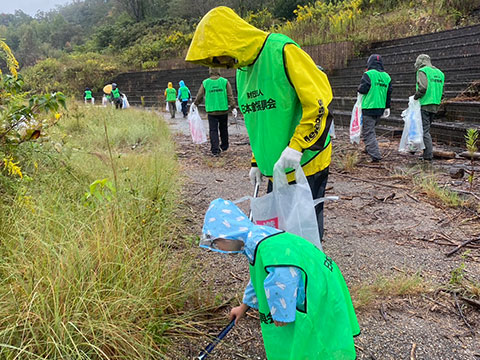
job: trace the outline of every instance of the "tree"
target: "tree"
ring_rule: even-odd
[[[136,22],[139,22],[145,19],[147,10],[150,7],[152,0],[116,0],[124,10],[135,19]]]
[[[30,66],[34,65],[41,55],[39,48],[40,42],[34,29],[31,25],[23,25],[21,29],[22,33],[18,47],[17,54],[19,59],[22,66]]]

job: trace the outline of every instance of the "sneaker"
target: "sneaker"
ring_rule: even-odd
[[[432,162],[432,161],[431,157],[430,159],[427,159],[423,157],[419,157],[418,159],[419,161],[423,161]]]
[[[376,158],[372,158],[367,162],[372,163],[379,163],[381,159]]]

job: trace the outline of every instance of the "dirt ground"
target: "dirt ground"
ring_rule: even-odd
[[[430,172],[440,184],[463,191],[468,191],[466,179],[451,179],[449,169],[464,166],[468,162],[462,159],[434,160],[432,165],[420,163],[416,156],[399,154],[397,150],[399,138],[378,137],[384,158],[379,164],[370,164],[360,150],[349,144],[347,131],[337,128],[337,137],[333,143],[333,155],[326,195],[337,195],[341,200],[325,205],[325,235],[323,245],[324,250],[339,266],[351,291],[354,303],[359,304],[362,288],[383,278],[391,279],[418,274],[425,289],[406,295],[383,293],[358,306],[356,311],[362,332],[355,340],[358,359],[480,359],[480,308],[447,291],[452,269],[461,269],[465,279],[480,286],[480,241],[469,245],[447,258],[447,253],[466,240],[480,237],[480,217],[471,210],[452,208],[433,198],[413,184],[411,176]],[[193,221],[193,234],[200,234],[204,214],[210,201],[219,197],[232,200],[253,193],[248,176],[251,151],[244,126],[230,125],[230,148],[218,158],[209,155],[209,143],[198,145],[192,144],[186,119],[168,120],[176,143],[178,160],[186,180],[184,195]],[[204,281],[202,287],[226,305],[221,309],[225,314],[224,327],[228,322],[226,316],[228,309],[239,304],[249,277],[247,262],[243,256],[224,256],[192,248]],[[265,359],[257,313],[251,310],[245,320],[232,330],[210,355],[210,359]],[[185,342],[180,354],[172,355],[172,359],[192,359],[209,341],[207,337]],[[359,163],[348,173],[342,165],[342,158],[356,149],[360,155]],[[210,336],[217,334],[223,326],[210,328]],[[478,179],[474,194],[480,194],[480,179]],[[478,294],[469,296],[479,301]],[[465,195],[476,201],[473,195]]]

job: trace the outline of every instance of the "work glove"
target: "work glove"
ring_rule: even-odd
[[[290,147],[286,147],[282,153],[279,159],[275,164],[274,167],[278,167],[281,169],[291,168],[295,168],[299,166],[300,164],[301,158],[303,154],[300,152]]]
[[[388,118],[390,115],[390,109],[388,108],[387,107],[384,111],[383,116],[382,114],[382,118]]]
[[[235,119],[238,115],[237,109],[235,108],[233,108],[232,113],[232,114]]]
[[[263,176],[260,171],[258,167],[254,167],[252,166],[249,173],[249,177],[252,184],[253,185],[257,184],[261,184]]]

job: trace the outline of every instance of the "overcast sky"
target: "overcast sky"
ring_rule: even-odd
[[[58,4],[62,5],[71,2],[71,0],[0,0],[0,13],[14,13],[15,10],[19,9],[28,14],[32,16],[36,14],[38,10],[43,11],[47,11],[54,8]]]

